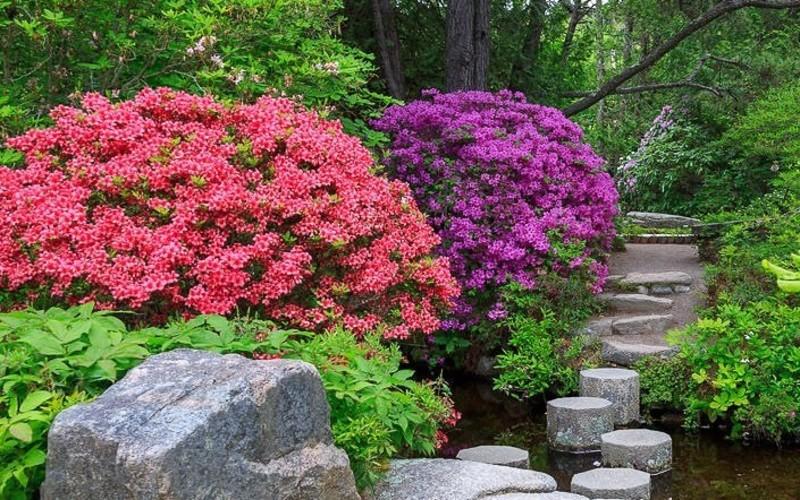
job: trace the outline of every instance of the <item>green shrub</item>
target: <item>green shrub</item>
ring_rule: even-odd
[[[587,343],[587,338],[577,334],[581,325],[597,308],[597,303],[587,289],[581,277],[573,275],[566,279],[551,275],[543,279],[538,289],[533,292],[515,283],[502,287],[502,297],[508,311],[507,317],[499,324],[509,332],[508,345],[497,358],[496,367],[500,372],[494,382],[494,388],[517,397],[531,397],[548,392],[564,395],[577,391],[578,373],[581,368],[591,364],[596,353]]]
[[[690,376],[692,372],[685,360],[680,355],[665,359],[654,357],[644,357],[632,367],[640,374],[640,401],[644,414],[648,415],[654,410],[678,411],[683,412],[687,406],[691,393],[692,386]]]
[[[403,453],[432,454],[440,436],[439,431],[445,421],[452,421],[453,409],[443,384],[411,381],[412,371],[400,369],[402,356],[397,346],[381,346],[378,336],[367,337],[360,344],[351,333],[342,331],[316,336],[304,332],[277,330],[272,323],[244,318],[231,321],[219,316],[199,316],[189,321],[174,322],[163,328],[148,328],[130,331],[111,311],[93,311],[91,303],[66,310],[55,308],[44,311],[30,310],[0,314],[0,498],[31,498],[43,479],[47,430],[57,413],[73,404],[90,401],[149,355],[181,347],[187,347],[223,353],[238,353],[259,358],[281,357],[308,361],[319,369],[329,400],[334,441],[348,453],[359,487],[365,487],[375,481],[390,457]]]
[[[145,2],[111,2],[103,0],[82,0],[67,2],[58,0],[16,1],[0,0],[0,37],[4,44],[5,80],[0,92],[0,140],[42,123],[45,109],[68,102],[72,93],[92,91],[127,99],[145,86],[160,86],[247,101],[274,90],[299,97],[305,104],[329,111],[342,120],[348,133],[359,135],[370,147],[384,142],[384,136],[368,128],[366,120],[377,117],[392,99],[371,90],[368,84],[375,74],[373,56],[340,41],[343,0],[179,0],[156,0]]]
[[[712,422],[722,419],[732,422],[731,433],[733,437],[742,437],[746,432],[759,439],[769,439],[777,442],[800,439],[800,383],[800,309],[772,300],[764,300],[745,306],[730,304],[718,306],[708,316],[687,327],[680,335],[681,353],[691,369],[692,395],[688,401],[688,412],[694,416],[707,418]]]

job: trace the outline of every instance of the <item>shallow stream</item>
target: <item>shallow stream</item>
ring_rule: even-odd
[[[727,499],[800,500],[800,448],[780,449],[769,446],[745,445],[733,442],[715,432],[685,433],[678,425],[660,428],[673,436],[673,471],[654,480],[654,500],[679,499],[698,500]],[[547,446],[544,408],[533,409],[492,392],[488,384],[479,382],[460,382],[454,385],[454,401],[464,416],[450,436],[450,443],[444,453],[455,454],[459,448],[484,444],[503,444],[529,449],[532,468],[552,475],[559,482],[559,490],[569,491],[569,482],[573,474],[596,466],[595,462],[600,460],[599,454],[579,455],[549,453]]]

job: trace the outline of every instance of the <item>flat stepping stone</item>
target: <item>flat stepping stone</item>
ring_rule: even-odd
[[[653,314],[647,315],[630,316],[614,318],[611,324],[611,330],[613,335],[624,335],[663,334],[672,324],[675,318],[670,314]]]
[[[588,321],[584,327],[577,332],[590,337],[599,337],[613,335],[612,324],[616,318],[611,317],[609,318],[599,318]]]
[[[456,458],[462,460],[474,462],[512,467],[523,469],[529,469],[529,451],[509,446],[500,446],[484,445],[475,447],[463,449],[459,451]]]
[[[616,368],[583,369],[580,373],[580,395],[586,397],[596,397],[605,399],[612,402],[614,410],[614,424],[619,425],[627,425],[640,420],[640,378],[638,373],[632,370]]]
[[[652,474],[658,474],[670,470],[672,462],[672,439],[667,433],[645,429],[628,429],[615,431],[602,435],[601,440],[602,461],[604,466],[631,468]]]
[[[610,308],[618,311],[631,312],[652,312],[669,310],[674,302],[670,299],[643,294],[602,294],[598,297]]]
[[[566,397],[552,400],[547,402],[547,436],[550,447],[558,451],[573,452],[579,453],[600,450],[600,438],[602,434],[612,431],[614,427],[614,412],[613,405],[609,400],[593,397]]]
[[[557,492],[545,493],[503,493],[486,497],[482,497],[481,500],[590,500],[585,496],[572,493],[563,492],[555,491]]]
[[[481,499],[501,493],[545,493],[555,491],[557,486],[554,478],[541,472],[453,459],[396,459],[390,461],[389,470],[379,480],[369,496],[370,500],[420,500]]]
[[[622,285],[633,286],[642,286],[665,285],[669,286],[678,285],[683,285],[688,286],[692,284],[693,278],[688,274],[684,272],[674,271],[669,272],[651,273],[642,273],[636,272],[628,274],[618,282]]]
[[[631,366],[641,359],[648,356],[657,356],[665,358],[672,356],[678,351],[671,347],[663,345],[644,343],[635,343],[626,341],[618,340],[616,338],[603,338],[601,355],[602,359],[607,362],[623,366]],[[637,336],[623,337],[626,339],[636,339]]]
[[[571,483],[571,491],[585,496],[592,499],[651,500],[651,479],[649,474],[631,468],[597,468],[573,476]]]

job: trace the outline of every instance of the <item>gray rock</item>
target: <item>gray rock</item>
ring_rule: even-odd
[[[512,467],[523,469],[529,469],[529,451],[509,446],[503,446],[485,445],[460,450],[457,455],[457,459],[474,462]]]
[[[652,315],[646,315],[622,317],[618,318],[613,321],[611,329],[613,334],[620,335],[662,334],[667,330],[672,323],[674,318],[671,314],[660,315],[654,314]]]
[[[604,361],[623,366],[630,366],[640,359],[647,356],[658,356],[664,358],[673,356],[678,350],[669,346],[635,343],[631,343],[623,342],[612,339],[603,339],[602,346],[601,356]]]
[[[632,370],[613,368],[600,368],[580,371],[580,395],[586,397],[593,397],[602,398],[612,402],[614,409],[614,424],[619,425],[627,425],[634,422],[638,422],[640,417],[640,381],[639,374]]]
[[[668,285],[652,285],[649,290],[649,293],[653,295],[669,295],[673,293],[673,288]]]
[[[387,473],[378,483],[373,491],[366,493],[365,499],[370,500],[481,500],[499,493],[542,493],[551,492],[556,489],[556,482],[551,476],[538,472],[508,467],[459,460],[437,459],[411,459],[409,460],[393,460]]]
[[[636,286],[636,290],[638,294],[646,295],[650,294],[650,290],[648,286],[642,285]]]
[[[691,291],[691,287],[690,286],[680,285],[674,285],[673,289],[675,293],[687,293]]]
[[[583,452],[599,450],[600,445],[600,435],[613,430],[614,411],[612,403],[605,399],[590,397],[568,397],[551,400],[547,404],[547,430],[548,442],[551,448],[558,451],[575,452]]]
[[[599,318],[597,319],[591,320],[585,325],[583,329],[579,331],[582,334],[591,337],[598,337],[612,335],[612,324],[615,318]]]
[[[667,433],[644,429],[628,429],[626,430],[619,430],[602,435],[602,441],[601,448],[603,460],[603,465],[611,467],[619,467],[632,468],[652,474],[657,474],[670,470],[672,461],[672,439]]]
[[[607,498],[630,500],[650,500],[651,479],[649,474],[632,469],[622,468],[599,468],[576,474],[571,480],[571,491],[588,497],[592,499]]]
[[[670,299],[641,294],[601,294],[599,297],[609,308],[620,311],[629,312],[650,312],[667,310],[672,307],[673,301]]]
[[[557,492],[545,493],[506,493],[482,497],[482,500],[589,500],[585,496],[572,493],[563,492],[555,491]]]
[[[327,399],[316,368],[304,362],[283,360],[255,361],[236,355],[222,355],[192,350],[177,350],[149,358],[93,402],[68,408],[57,416],[49,432],[46,478],[41,490],[43,500],[68,499],[205,499],[228,498],[269,499],[358,499],[347,456],[332,444]]]
[[[626,214],[629,219],[634,223],[649,228],[676,228],[688,226],[690,227],[704,224],[701,220],[694,218],[686,217],[677,215],[647,212],[635,212],[633,211]]]
[[[642,285],[646,286],[659,285],[691,285],[693,280],[690,275],[684,272],[674,271],[654,273],[641,273],[635,272],[627,274],[619,283],[623,285],[636,286]]]

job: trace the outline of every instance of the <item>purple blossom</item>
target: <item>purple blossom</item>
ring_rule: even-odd
[[[401,106],[392,106],[373,126],[391,135],[393,140],[388,165],[394,176],[408,183],[418,203],[443,241],[439,252],[450,259],[453,273],[461,283],[464,293],[446,327],[459,330],[469,327],[482,317],[499,320],[506,310],[496,296],[497,288],[513,280],[529,288],[535,288],[537,275],[554,270],[565,273],[580,266],[604,281],[605,266],[600,263],[614,236],[613,219],[617,212],[618,195],[611,177],[604,169],[604,162],[582,139],[582,130],[556,109],[528,103],[522,93],[460,92],[445,94],[430,90],[423,92],[423,99]],[[584,242],[584,254],[559,263],[556,246]]]

